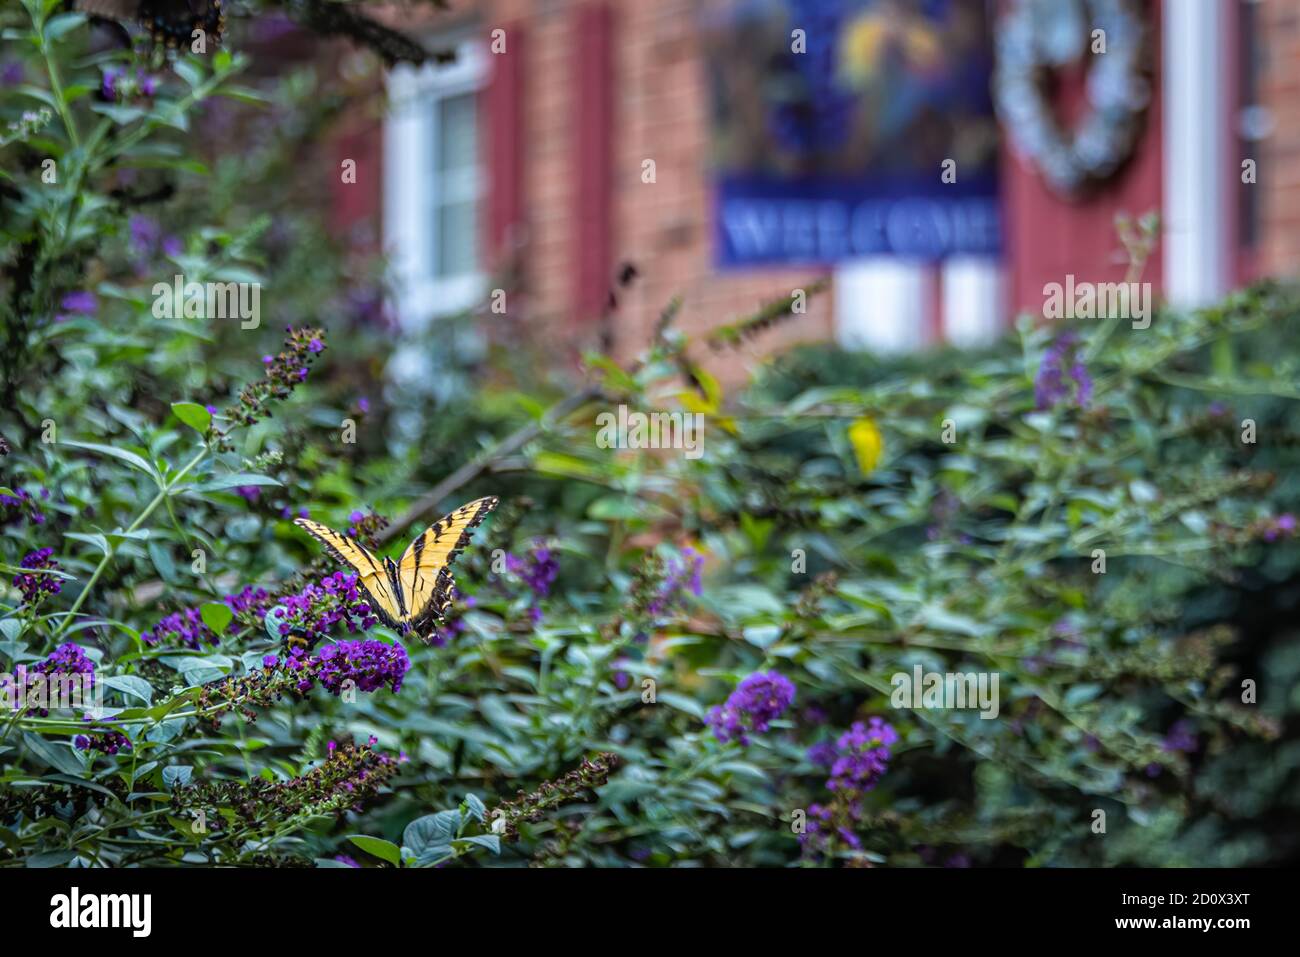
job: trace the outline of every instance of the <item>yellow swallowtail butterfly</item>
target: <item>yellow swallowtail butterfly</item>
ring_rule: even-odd
[[[389,626],[403,633],[414,631],[422,640],[428,640],[428,628],[436,621],[440,621],[451,602],[454,583],[449,566],[470,541],[472,532],[499,503],[498,497],[490,496],[463,505],[430,526],[412,541],[397,562],[387,557],[380,559],[358,542],[320,523],[301,517],[294,522],[319,540],[336,560],[352,569],[380,619]]]

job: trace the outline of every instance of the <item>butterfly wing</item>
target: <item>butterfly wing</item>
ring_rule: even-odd
[[[139,0],[77,0],[75,5],[78,10],[94,16],[123,20],[134,17],[140,6]]]
[[[296,518],[295,524],[302,527],[322,543],[335,560],[349,567],[356,573],[358,582],[368,597],[377,614],[384,623],[395,630],[402,630],[405,616],[389,581],[382,562],[362,545],[324,525],[306,518]]]
[[[399,581],[410,611],[413,628],[423,637],[425,628],[433,619],[440,619],[452,600],[453,580],[449,566],[470,541],[473,531],[498,505],[499,498],[490,496],[466,504],[436,522],[419,535],[403,553],[398,566]]]

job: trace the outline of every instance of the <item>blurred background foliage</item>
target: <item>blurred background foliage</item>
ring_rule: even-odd
[[[57,3],[27,0],[4,8],[0,103],[0,320],[3,324],[1,656],[9,673],[77,644],[109,689],[106,715],[19,710],[3,716],[0,862],[6,866],[178,863],[425,865],[1244,865],[1295,861],[1300,790],[1297,499],[1297,301],[1291,290],[1260,285],[1198,314],[1160,313],[1146,331],[1113,320],[1066,331],[1024,322],[996,348],[888,359],[812,345],[771,359],[735,394],[723,395],[701,360],[797,315],[785,299],[692,343],[665,321],[631,368],[591,354],[580,369],[556,365],[522,325],[484,310],[403,335],[385,311],[384,263],[332,232],[303,183],[340,108],[381,109],[353,83],[304,64],[254,71],[237,44],[170,66],[112,43]],[[265,612],[337,570],[289,520],[302,512],[379,546],[403,542],[444,510],[489,493],[503,501],[456,567],[461,597],[431,646],[376,625],[363,637],[338,626],[321,644],[370,636],[410,655],[403,681],[347,699],[318,686],[209,719],[214,687],[264,674],[293,650]],[[898,731],[886,769],[843,831],[798,834],[800,817],[836,801],[815,748],[876,715]],[[596,416],[619,408],[705,413],[703,456],[599,448]],[[1000,715],[892,707],[890,677],[914,668],[1000,674]],[[154,317],[152,286],[180,273],[188,280],[261,283],[263,322]],[[753,672],[777,672],[795,685],[794,701],[746,741],[717,739],[707,714]],[[240,425],[237,394],[265,378],[263,356],[306,361],[304,350],[281,346],[289,325],[325,343],[304,382],[260,404],[271,415]],[[23,558],[47,547],[61,574],[57,592],[33,598],[19,583]],[[157,625],[186,609],[203,609],[190,645]],[[77,742],[116,733],[131,741],[112,754]],[[253,608],[224,600],[248,587],[266,591]]]

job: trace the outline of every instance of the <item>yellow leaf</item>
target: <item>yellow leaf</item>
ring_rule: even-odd
[[[878,464],[883,453],[883,438],[874,420],[869,417],[863,417],[856,420],[849,426],[848,435],[861,471],[864,475],[872,472]]]

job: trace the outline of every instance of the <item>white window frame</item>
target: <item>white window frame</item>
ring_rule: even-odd
[[[384,244],[392,267],[396,312],[404,328],[416,331],[435,318],[459,312],[476,305],[486,291],[487,277],[481,270],[450,277],[438,277],[433,273],[438,239],[431,217],[437,184],[433,173],[438,152],[436,106],[440,100],[467,93],[482,93],[487,75],[486,51],[477,40],[465,39],[456,44],[456,60],[448,64],[427,63],[417,70],[405,63],[390,72],[388,80],[389,112],[384,125]],[[486,196],[485,167],[481,160],[484,129],[477,127],[480,158],[477,198],[481,201]]]

